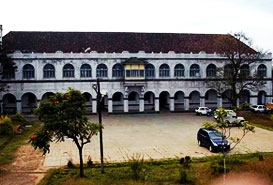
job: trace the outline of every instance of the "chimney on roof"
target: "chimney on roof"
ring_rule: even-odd
[[[0,50],[2,50],[2,25],[0,25]]]

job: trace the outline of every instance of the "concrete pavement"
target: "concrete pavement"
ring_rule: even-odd
[[[103,114],[103,123],[104,127],[103,131],[104,159],[105,163],[110,162],[117,162],[126,161],[135,154],[140,154],[146,159],[179,158],[186,156],[197,157],[216,155],[209,152],[206,148],[197,146],[196,133],[205,121],[213,121],[213,117],[200,116],[190,113],[161,113],[159,114],[131,114],[113,115]],[[66,165],[68,160],[72,159],[74,163],[79,163],[78,151],[73,141],[68,139],[64,142],[58,143],[51,143],[50,153],[46,155],[44,162],[44,166],[61,166]],[[244,139],[242,143],[238,145],[232,153],[236,153],[240,151],[241,153],[252,152],[266,152],[273,151],[273,146],[271,142],[273,141],[273,132],[257,128],[255,133],[249,133]],[[89,154],[94,162],[100,162],[99,136],[95,136],[89,144],[85,145],[84,150],[84,162],[86,163]],[[232,133],[239,136],[241,135],[237,128],[233,129]],[[97,115],[89,116],[92,121],[97,122]]]

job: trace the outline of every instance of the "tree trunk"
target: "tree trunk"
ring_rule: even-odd
[[[83,147],[81,146],[82,147],[78,147],[79,152],[80,166],[80,177],[84,177],[84,173],[83,158],[82,153]]]
[[[232,104],[232,106],[235,107],[237,107],[237,96],[238,98],[236,91],[236,83],[233,83],[232,86],[232,96],[231,94],[232,98],[231,96]]]

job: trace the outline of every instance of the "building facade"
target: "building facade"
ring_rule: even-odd
[[[21,112],[26,113],[32,113],[40,101],[47,99],[56,92],[66,92],[69,87],[80,90],[86,98],[88,113],[96,113],[96,92],[92,87],[99,78],[101,91],[105,93],[102,100],[104,110],[110,113],[133,112],[159,112],[163,110],[172,111],[190,111],[199,106],[206,106],[211,108],[231,106],[228,100],[218,94],[216,90],[207,87],[206,80],[216,78],[217,68],[225,66],[229,61],[219,53],[213,43],[217,37],[226,35],[184,34],[140,33],[117,33],[41,32],[11,32],[3,37],[3,46],[17,64],[18,70],[13,74],[4,73],[3,80],[9,83],[9,91],[1,93],[0,98],[1,110],[5,113]],[[272,55],[268,54],[258,61],[248,66],[249,74],[253,75],[257,73],[263,76],[266,84],[260,91],[245,90],[238,103],[264,104],[272,101]]]

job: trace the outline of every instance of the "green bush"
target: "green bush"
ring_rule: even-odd
[[[12,133],[13,129],[13,127],[11,119],[7,116],[1,116],[0,121],[0,135],[7,135]]]
[[[179,162],[183,167],[184,169],[188,169],[192,166],[190,166],[191,160],[190,156],[186,156],[185,158],[181,158]]]
[[[14,125],[20,125],[25,126],[26,125],[28,121],[26,120],[22,114],[18,113],[15,114],[15,115],[11,117],[12,121]]]
[[[180,170],[180,184],[184,184],[187,183],[187,171],[185,170]]]
[[[240,105],[237,109],[238,111],[249,110],[249,107],[252,105],[249,103],[242,103],[244,104],[240,104]]]
[[[145,170],[144,169],[144,160],[143,156],[139,155],[141,154],[135,154],[137,155],[133,155],[129,160],[129,165],[132,171],[132,176],[133,180],[137,181],[141,179],[144,179],[144,175],[143,174]]]

